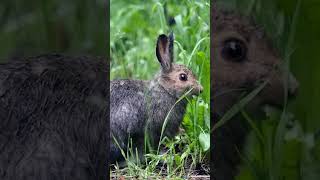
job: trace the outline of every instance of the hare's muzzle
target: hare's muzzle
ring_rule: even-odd
[[[203,92],[203,88],[200,84],[199,86],[199,93],[202,93]]]
[[[198,95],[202,93],[203,92],[203,88],[201,84],[197,84],[194,88],[193,86],[194,89],[193,90],[194,94],[193,92],[194,95]]]
[[[289,92],[288,90],[288,94],[290,98],[293,97],[297,96],[297,92],[299,87],[299,83],[296,78],[295,78],[293,74],[290,73],[289,77],[288,88]]]

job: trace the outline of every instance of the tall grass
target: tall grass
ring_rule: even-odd
[[[188,99],[189,103],[182,125],[185,130],[173,139],[162,137],[161,146],[165,146],[165,151],[160,153],[159,151],[146,154],[144,163],[135,161],[127,160],[128,168],[121,169],[117,167],[115,173],[136,177],[165,176],[168,178],[184,178],[190,176],[199,165],[204,164],[204,160],[210,147],[210,138],[209,134],[210,120],[209,114],[210,106],[210,59],[209,52],[210,48],[209,43],[210,24],[209,15],[210,4],[208,0],[188,0],[182,1],[176,0],[172,1],[160,0],[143,1],[141,0],[129,1],[110,0],[111,17],[110,24],[111,29],[110,36],[111,72],[111,79],[123,78],[144,79],[152,79],[160,67],[155,55],[155,45],[158,35],[163,33],[167,34],[172,30],[175,36],[175,63],[187,65],[197,75],[200,82],[204,88],[204,92],[198,97]],[[175,18],[175,25],[170,27],[167,22],[168,16]],[[130,152],[125,154],[130,156],[135,156],[135,150],[129,149]],[[165,7],[168,15],[165,15]]]

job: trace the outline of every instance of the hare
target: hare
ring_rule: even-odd
[[[145,133],[149,136],[152,145],[156,145],[159,143],[162,127],[167,115],[169,114],[168,119],[163,136],[172,137],[177,134],[179,127],[184,115],[187,103],[187,99],[183,99],[177,103],[178,99],[185,93],[190,90],[189,95],[197,95],[202,92],[202,87],[198,82],[195,76],[190,69],[183,65],[173,64],[173,56],[174,41],[172,33],[168,36],[163,34],[158,37],[156,48],[156,56],[161,66],[160,72],[151,81],[135,80],[111,80],[110,91],[110,162],[113,163],[121,160],[120,148],[126,152],[128,142],[132,139],[133,148],[139,148],[139,153],[142,153],[144,143]],[[168,113],[172,107],[172,112]]]
[[[212,33],[213,57],[211,70],[214,78],[211,87],[214,93],[211,96],[211,103],[213,103],[213,119],[215,123],[226,111],[240,99],[242,92],[249,92],[254,89],[260,81],[268,80],[268,84],[265,87],[246,107],[250,112],[254,112],[263,104],[282,105],[284,97],[284,88],[285,84],[282,79],[284,74],[280,67],[282,60],[277,51],[272,46],[269,39],[259,27],[258,27],[247,17],[242,16],[233,12],[220,10],[213,6],[211,17],[212,21]],[[238,118],[234,118],[213,132],[213,148],[211,156],[213,165],[213,177],[218,180],[222,179],[227,180],[234,179],[238,172],[237,167],[240,161],[238,150],[244,144],[245,136],[249,130],[246,126],[244,121],[242,121]],[[293,96],[297,93],[298,83],[291,73],[288,84],[289,96]]]

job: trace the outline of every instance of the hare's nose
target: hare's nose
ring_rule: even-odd
[[[289,80],[288,85],[289,85],[288,89],[289,93],[288,91],[290,97],[295,97],[297,94],[299,86],[299,82],[297,80],[293,75],[294,74],[290,74],[289,76]]]
[[[199,86],[199,92],[202,93],[203,92],[203,88],[200,84]]]

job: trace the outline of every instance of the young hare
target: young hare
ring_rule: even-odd
[[[110,92],[110,125],[111,129],[110,140],[110,161],[113,163],[120,160],[122,156],[119,148],[123,149],[126,153],[128,142],[132,139],[133,149],[138,148],[140,153],[142,152],[144,143],[145,133],[146,129],[152,145],[157,145],[160,139],[162,127],[167,116],[169,114],[168,119],[163,136],[172,137],[178,132],[179,126],[183,118],[188,100],[184,99],[176,103],[180,97],[190,90],[189,95],[198,95],[203,89],[190,69],[183,65],[173,64],[173,34],[171,33],[169,37],[163,34],[158,37],[156,48],[156,55],[161,67],[161,71],[156,75],[154,79],[149,81],[137,80],[115,80],[111,81]],[[174,107],[170,113],[169,112],[174,105]]]
[[[268,80],[268,83],[262,91],[245,107],[250,111],[256,112],[259,107],[264,104],[278,105],[282,105],[284,97],[284,90],[285,84],[283,80],[284,73],[280,67],[282,61],[277,51],[272,47],[270,42],[263,32],[246,17],[227,11],[221,11],[214,7],[211,18],[213,23],[212,28],[213,35],[212,42],[214,51],[213,56],[213,67],[211,67],[213,75],[213,80],[212,87],[215,91],[211,97],[213,104],[213,119],[216,123],[239,99],[244,92],[249,92],[255,88],[262,81]],[[250,131],[246,125],[246,121],[241,121],[241,118],[234,118],[213,132],[213,150],[211,155],[213,166],[213,178],[219,180],[232,180],[238,174],[237,166],[240,162],[239,151],[244,143],[246,134]],[[289,95],[295,95],[298,85],[298,81],[290,74],[288,85]]]

